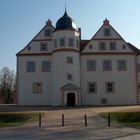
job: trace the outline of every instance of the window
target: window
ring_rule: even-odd
[[[137,87],[138,89],[139,94],[140,92],[140,84],[136,85],[139,87]]]
[[[106,43],[104,42],[99,42],[99,49],[102,50],[106,50]]]
[[[116,42],[111,42],[109,45],[109,49],[112,50],[116,50]]]
[[[104,28],[104,36],[106,37],[111,36],[111,32],[110,28]]]
[[[26,67],[26,71],[29,72],[35,72],[35,62],[27,62]]]
[[[73,78],[72,74],[68,73],[67,74],[67,80],[68,80],[72,81],[73,79]]]
[[[51,62],[49,61],[43,61],[42,64],[42,72],[51,72]]]
[[[137,64],[137,72],[140,72],[140,64]]]
[[[114,87],[114,82],[106,82],[105,85],[106,93],[114,93],[115,92]]]
[[[87,60],[87,71],[96,71],[96,60]]]
[[[73,57],[69,57],[68,55],[67,60],[67,64],[73,64]]]
[[[31,46],[29,46],[26,48],[30,51],[31,50]]]
[[[33,85],[33,93],[38,94],[42,93],[42,83],[40,82],[34,82]]]
[[[94,47],[90,44],[89,47],[90,50]]]
[[[107,99],[105,98],[101,98],[101,104],[107,104]]]
[[[40,43],[40,51],[47,51],[47,49],[48,43]]]
[[[57,39],[55,39],[54,42],[54,48],[57,48]]]
[[[46,29],[44,34],[45,34],[46,37],[51,37],[51,31],[52,33],[51,29]]]
[[[65,47],[65,38],[60,38],[59,42],[60,40],[59,44],[60,42],[60,47]]]
[[[87,88],[88,90],[89,95],[91,93],[97,93],[97,83],[95,82],[88,82],[87,86],[89,87]]]
[[[122,45],[122,48],[125,49],[126,49],[126,45]]]
[[[118,60],[118,71],[126,71],[127,69],[127,65],[125,60]]]
[[[103,60],[103,71],[112,71],[112,61],[110,60]]]
[[[74,47],[74,39],[73,38],[69,38],[68,41],[68,46],[70,47]]]
[[[76,39],[76,47],[79,48],[79,41],[80,40]]]

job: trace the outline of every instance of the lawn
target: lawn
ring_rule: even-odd
[[[140,112],[112,112],[110,113],[109,113],[111,117],[111,121],[112,120],[122,125],[129,126],[129,127],[133,127],[140,128]],[[102,113],[101,116],[107,119],[108,113]]]
[[[39,114],[37,113],[0,113],[0,127],[4,127],[17,126],[22,125],[26,123],[33,122],[37,121],[38,119]]]

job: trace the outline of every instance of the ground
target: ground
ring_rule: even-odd
[[[99,114],[100,112],[119,111],[138,111],[140,110],[140,106],[134,106],[102,107],[94,107],[72,108],[65,108],[57,107],[59,108],[45,107],[30,107],[18,106],[0,105],[0,110],[1,112],[24,111],[34,111],[45,112],[45,116],[42,119],[42,126],[40,129],[38,126],[38,122],[24,125],[24,126],[8,128],[0,128],[0,140],[33,140],[133,140],[131,139],[139,140],[140,138],[140,132],[138,129],[125,127],[119,125],[114,122],[111,122],[111,127],[108,127],[107,122],[107,121],[100,117]],[[62,119],[62,114],[64,114],[65,121],[65,125],[66,126],[62,127],[61,117]],[[84,114],[88,115],[87,116],[87,127],[85,127],[84,118]]]

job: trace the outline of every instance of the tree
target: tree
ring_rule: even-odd
[[[12,101],[12,97],[14,93],[15,95],[15,89],[16,79],[14,71],[11,70],[7,67],[5,67],[1,69],[0,72],[0,90],[1,102],[4,103],[8,103]]]

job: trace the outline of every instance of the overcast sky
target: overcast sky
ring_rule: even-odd
[[[23,48],[24,48],[27,43],[36,35],[45,24],[46,21],[49,17],[52,21],[54,26],[59,18],[63,15],[65,7],[65,3],[67,3],[67,12],[69,16],[73,18],[77,26],[77,27],[81,27],[82,31],[82,39],[90,39],[96,32],[101,26],[104,19],[107,18],[110,20],[110,23],[127,42],[130,42],[137,47],[140,48],[140,0],[0,0],[0,50],[1,48],[0,55],[0,69],[5,66],[7,66],[11,69],[16,70],[16,58],[15,54]]]

